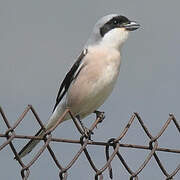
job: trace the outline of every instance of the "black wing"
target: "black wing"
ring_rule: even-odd
[[[83,58],[84,58],[87,53],[87,49],[85,49],[85,51],[84,49],[80,55],[77,60],[71,68],[69,72],[66,75],[62,83],[61,84],[60,88],[58,92],[57,99],[56,97],[56,101],[53,111],[54,111],[57,106],[62,99],[66,93],[69,87],[75,76],[77,77],[78,73],[78,71],[76,74],[76,72],[78,69],[81,63]]]

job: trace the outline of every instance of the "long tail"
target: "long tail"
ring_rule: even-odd
[[[65,107],[63,103],[61,106],[57,106],[57,107],[53,113],[45,127],[46,129],[46,130],[42,130],[40,129],[35,135],[35,136],[42,137],[43,137],[46,131],[47,130],[49,129],[55,125],[58,120],[65,110]],[[32,151],[35,147],[40,141],[41,140],[35,140],[31,139],[22,149],[18,154],[20,158],[22,158]],[[66,115],[63,121],[70,119],[70,116],[68,115]],[[15,158],[16,160],[16,157]]]
[[[31,139],[21,150],[18,154],[20,158],[24,157],[25,156],[32,151],[35,147],[40,141],[41,140],[35,140]],[[46,131],[42,131],[41,128],[35,135],[35,136],[42,137],[43,137],[43,136],[45,132]],[[17,159],[16,156],[15,159]]]

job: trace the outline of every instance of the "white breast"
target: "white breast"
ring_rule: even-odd
[[[76,115],[78,114],[82,118],[83,118],[101,106],[110,94],[111,94],[119,73],[120,63],[120,55],[119,51],[112,49],[108,49],[100,47],[98,48],[90,48],[88,49],[88,53],[84,59],[84,63],[86,63],[86,66],[82,69],[77,78],[72,84],[69,89],[68,92],[66,103]]]

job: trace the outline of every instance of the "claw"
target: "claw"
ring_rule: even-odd
[[[84,133],[85,137],[89,139],[90,141],[91,139],[91,135],[95,134],[93,133],[94,132],[89,129],[85,127],[84,128]]]
[[[84,125],[80,119],[79,115],[78,117],[77,115],[76,117],[81,125],[82,129],[83,129],[83,133],[84,137],[89,138],[87,139],[91,140],[91,135],[95,134],[91,131],[91,130],[84,126]]]
[[[105,112],[95,111],[93,112],[96,114],[96,118],[100,118],[100,119],[99,123],[103,121],[105,118]]]

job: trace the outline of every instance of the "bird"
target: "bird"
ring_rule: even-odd
[[[80,121],[90,114],[101,112],[97,110],[105,101],[111,93],[116,83],[117,79],[119,75],[121,60],[121,49],[124,43],[127,39],[130,31],[133,31],[139,28],[141,26],[135,21],[131,21],[126,17],[122,15],[116,14],[109,14],[99,19],[95,25],[91,34],[89,38],[82,51],[77,59],[74,64],[66,75],[60,86],[53,111],[46,125],[44,130],[41,130],[35,135],[39,137],[43,137],[46,131],[53,127],[65,111],[68,108]],[[30,140],[22,149],[18,154],[20,159],[22,158],[32,151],[33,148],[38,144],[40,140]],[[67,113],[63,121],[71,119],[70,115]]]

